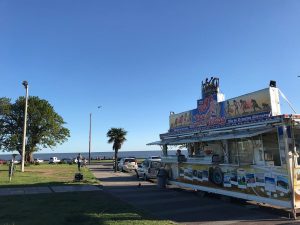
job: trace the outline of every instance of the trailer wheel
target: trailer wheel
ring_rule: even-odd
[[[218,185],[222,185],[223,183],[223,175],[222,170],[218,167],[217,167],[213,170],[212,179],[213,177],[213,182]]]

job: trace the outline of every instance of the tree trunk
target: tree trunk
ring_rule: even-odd
[[[115,149],[114,162],[114,172],[117,172],[117,165],[118,167],[117,162],[117,153]]]
[[[27,151],[25,154],[25,162],[31,163],[34,162],[33,156],[33,152],[28,153]]]
[[[117,160],[118,158],[117,157],[118,153],[116,149],[115,151],[114,162],[115,166],[114,167],[114,172],[117,172],[118,161]]]

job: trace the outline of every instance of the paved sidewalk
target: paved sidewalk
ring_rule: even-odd
[[[264,209],[254,205],[239,202],[233,203],[224,201],[214,195],[207,195],[203,197],[197,195],[194,191],[181,189],[170,186],[166,189],[159,189],[155,183],[138,180],[134,174],[129,173],[113,172],[111,164],[99,164],[88,166],[94,174],[100,181],[103,186],[103,191],[109,193],[130,204],[147,212],[155,218],[174,221],[178,223],[187,224],[202,224],[217,225],[258,224],[262,225],[269,224],[298,224],[297,221],[289,220],[286,213],[284,215],[268,209]]]
[[[97,186],[91,185],[69,185],[67,186],[55,186],[35,187],[25,187],[5,188],[0,188],[0,196],[13,195],[35,194],[50,193],[72,192],[85,191],[96,191],[103,190]]]

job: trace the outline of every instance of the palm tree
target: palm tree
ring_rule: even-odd
[[[125,140],[126,142],[126,138],[125,137],[127,133],[123,128],[111,128],[107,133],[107,137],[109,138],[108,142],[109,144],[113,143],[113,147],[112,147],[115,153],[114,159],[114,170],[116,173],[117,169],[117,162],[118,150],[121,149],[122,144],[123,144]]]

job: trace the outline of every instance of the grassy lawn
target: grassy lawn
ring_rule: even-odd
[[[76,163],[72,165],[64,164],[45,164],[25,166],[25,173],[20,172],[21,170],[20,165],[16,165],[16,170],[12,179],[9,183],[8,172],[8,165],[0,165],[0,187],[17,186],[21,185],[26,186],[37,186],[54,185],[83,184],[98,184],[99,182],[87,168],[82,168],[81,171],[85,179],[81,182],[74,182],[74,176],[78,171]]]
[[[0,225],[30,225],[41,224],[45,225],[62,224],[66,225],[79,224],[89,225],[94,224],[112,225],[117,224],[122,224],[126,225],[130,224],[143,225],[162,225],[175,224],[168,221],[155,220],[147,216],[142,212],[135,209],[129,205],[107,194],[100,191],[96,192],[85,192],[59,193],[32,195],[8,196],[1,196],[0,207]]]

